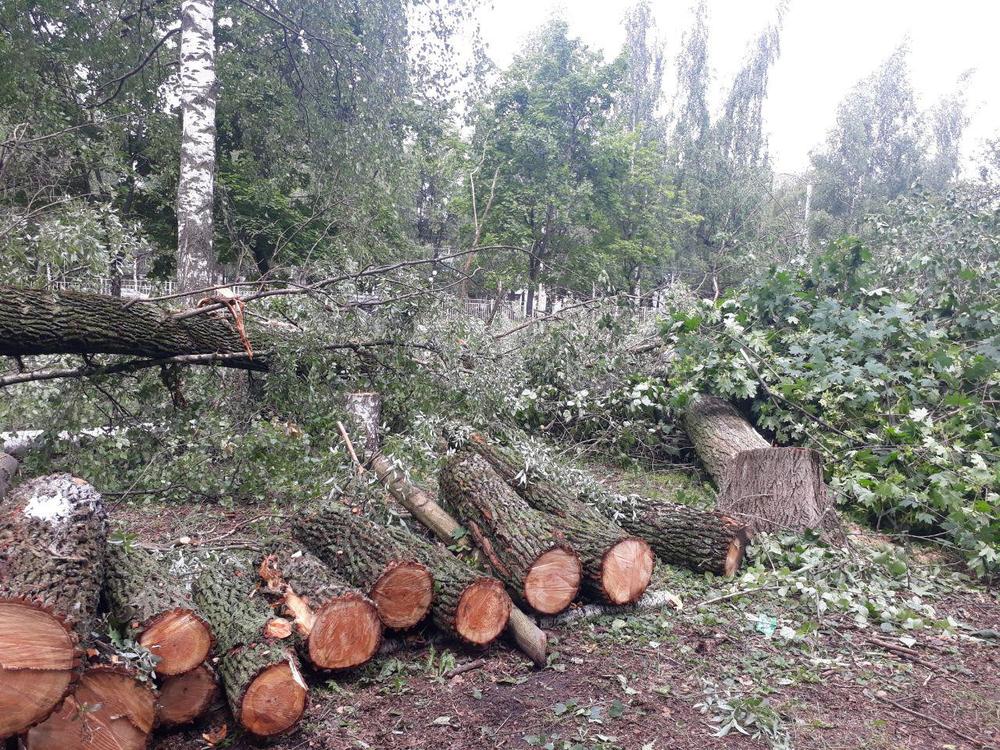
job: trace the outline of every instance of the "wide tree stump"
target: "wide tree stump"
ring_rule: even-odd
[[[279,604],[293,621],[302,639],[302,654],[316,669],[339,670],[357,667],[369,661],[377,652],[381,642],[382,626],[375,603],[366,595],[336,575],[316,557],[307,553],[269,555],[260,566],[260,573],[270,592],[279,598]]]
[[[568,607],[578,592],[582,581],[582,567],[579,556],[549,517],[533,509],[502,480],[482,457],[472,453],[460,452],[449,458],[441,469],[440,486],[445,500],[466,523],[473,537],[495,573],[534,609],[544,614],[555,614]]]
[[[159,659],[156,665],[157,673],[164,676],[178,675],[193,669],[205,661],[212,646],[212,632],[206,621],[196,611],[187,584],[170,573],[169,562],[155,552],[112,542],[107,549],[107,570],[105,580],[105,594],[112,616],[127,626],[132,637]]]
[[[330,504],[319,513],[299,519],[294,528],[296,538],[336,573],[368,594],[375,603],[381,620],[388,629],[399,630],[410,628],[422,621],[430,611],[433,597],[433,576],[429,569],[414,554],[391,538],[384,527],[352,513],[342,505]]]
[[[194,722],[209,710],[218,693],[218,680],[214,671],[208,664],[204,663],[185,673],[165,678],[161,681],[156,703],[157,725],[165,727],[174,727]]]
[[[90,635],[98,604],[107,533],[105,513],[101,497],[91,485],[68,474],[57,474],[22,483],[0,509],[0,738],[18,734],[46,718],[70,690],[80,663],[79,639]]]

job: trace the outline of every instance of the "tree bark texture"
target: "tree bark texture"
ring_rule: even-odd
[[[740,451],[769,448],[769,444],[729,402],[712,396],[697,395],[684,413],[684,427],[702,463],[720,490],[724,486],[729,465]]]
[[[213,213],[216,136],[215,114],[216,106],[215,43],[214,34],[214,0],[181,0],[180,87],[182,130],[177,205],[178,232],[177,277],[181,291],[189,291],[215,285],[220,277],[213,249]]]
[[[459,452],[449,458],[441,470],[440,485],[442,494],[446,501],[466,523],[473,537],[497,575],[510,586],[535,609],[545,614],[555,614],[568,606],[579,590],[582,574],[579,558],[564,536],[547,516],[533,509],[500,478],[483,458],[473,453]],[[533,591],[531,574],[542,565],[541,558],[553,552],[563,553],[557,557],[549,556],[556,563],[551,568],[554,575],[538,582],[538,591]]]
[[[18,460],[13,456],[0,451],[0,502],[6,496],[12,484],[19,465]]]
[[[160,660],[155,667],[158,674],[166,676],[182,674],[197,667],[207,658],[212,646],[211,628],[194,606],[188,583],[170,572],[170,562],[157,553],[137,547],[113,543],[108,545],[104,592],[112,616],[119,622],[125,624],[139,643]]]
[[[42,354],[125,354],[154,358],[207,354],[237,354],[245,351],[243,343],[228,317],[205,314],[182,319],[174,318],[152,303],[72,291],[52,292],[44,290],[0,286],[0,355],[15,356]],[[241,367],[263,369],[267,366],[256,357],[249,362],[240,363]],[[258,338],[252,338],[255,351],[267,345]]]
[[[630,533],[647,541],[660,561],[694,570],[711,572],[720,575],[733,575],[742,560],[748,537],[746,528],[742,523],[721,513],[705,511],[685,505],[635,496],[620,498],[609,493],[591,494],[585,499],[577,496],[578,503],[585,511],[572,504],[565,490],[556,483],[530,476],[523,460],[517,461],[512,451],[482,450],[485,440],[472,438],[469,446],[481,454],[516,491],[534,505],[556,509],[562,505],[590,518],[595,512],[612,519]]]

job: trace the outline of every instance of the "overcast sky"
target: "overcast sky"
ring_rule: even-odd
[[[912,78],[923,108],[954,87],[959,75],[971,68],[977,70],[968,88],[972,122],[967,132],[966,151],[969,155],[984,138],[1000,134],[1000,0],[790,0],[782,35],[782,54],[774,69],[765,113],[772,154],[779,172],[800,170],[808,164],[808,152],[821,142],[833,122],[837,104],[854,84],[873,70],[904,40],[910,39]],[[567,20],[572,34],[604,52],[606,59],[616,55],[623,41],[622,16],[631,3],[620,0],[487,0],[480,13],[481,29],[492,59],[502,66],[508,65],[528,35],[554,14]],[[712,68],[716,74],[714,100],[719,102],[750,42],[773,17],[775,0],[709,0]],[[673,58],[680,46],[680,36],[691,21],[693,0],[651,0],[659,29],[667,44],[668,80],[673,78]]]

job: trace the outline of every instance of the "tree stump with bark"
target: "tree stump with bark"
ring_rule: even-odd
[[[194,581],[193,594],[195,604],[211,626],[220,658],[218,667],[229,705],[237,722],[249,733],[264,738],[280,735],[294,728],[306,709],[308,689],[301,675],[293,647],[282,639],[291,636],[290,623],[274,619],[270,608],[256,589],[256,572],[235,561],[208,564]],[[273,626],[285,623],[287,628]]]
[[[171,574],[168,561],[153,551],[112,542],[108,547],[104,595],[114,619],[127,625],[131,635],[157,658],[156,672],[164,676],[179,675],[194,669],[208,657],[213,642],[211,630],[206,621],[197,613],[187,584]]]
[[[0,738],[16,734],[47,718],[70,690],[78,672],[80,661],[79,640],[90,635],[98,603],[103,572],[107,529],[102,498],[91,485],[68,474],[57,474],[22,483],[0,509]]]
[[[482,457],[469,453],[457,453],[446,461],[441,471],[440,486],[444,498],[463,520],[495,573],[534,609],[544,614],[555,614],[568,607],[578,592],[582,581],[582,567],[579,556],[566,539],[545,515],[533,509],[502,480]]]
[[[279,604],[291,618],[302,640],[301,654],[316,668],[326,670],[341,670],[357,667],[367,662],[377,653],[382,638],[382,625],[374,602],[331,571],[317,558],[310,554],[298,552],[294,554],[273,554],[266,557],[259,569],[270,593],[278,596]]]
[[[527,481],[527,477],[512,459],[478,433],[473,433],[468,442],[469,448],[484,458],[497,473],[534,508],[557,517],[557,524],[582,559],[586,589],[606,602],[616,605],[630,604],[638,600],[648,587],[655,561],[652,549],[644,539],[629,533],[601,513],[578,500],[571,492],[547,480]]]
[[[388,534],[386,529],[340,505],[331,504],[317,514],[299,519],[294,528],[295,538],[335,572],[367,593],[376,604],[379,615],[385,627],[395,630],[407,629],[419,623],[430,612],[433,595],[433,578],[429,569],[408,549],[399,544]]]

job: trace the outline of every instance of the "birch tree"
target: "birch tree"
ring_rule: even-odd
[[[181,34],[180,67],[182,130],[177,206],[178,229],[177,276],[179,288],[184,291],[210,286],[218,282],[220,274],[213,250],[213,209],[216,129],[215,125],[216,91],[214,23],[214,0],[184,0],[181,4]]]

